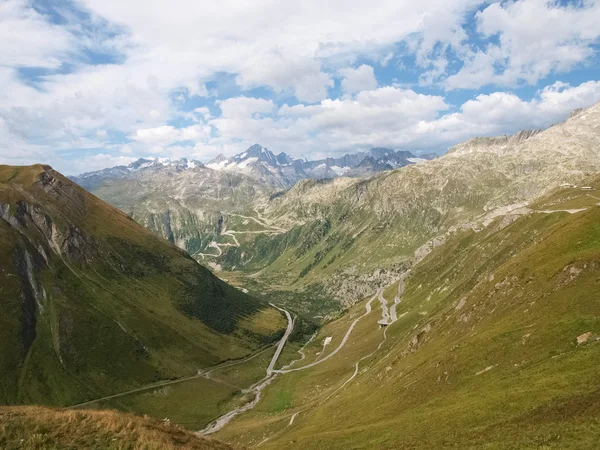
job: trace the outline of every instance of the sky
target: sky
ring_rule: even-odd
[[[521,129],[542,128],[566,119],[572,110],[600,101],[600,0],[549,1],[437,0],[201,0],[0,0],[0,164],[46,163],[69,175],[132,162],[139,157],[192,158],[206,162],[220,153],[230,156],[257,142],[277,153],[313,159],[380,147],[438,154],[471,137],[514,133]]]

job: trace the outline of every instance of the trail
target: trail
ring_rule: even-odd
[[[274,370],[273,373],[282,373],[280,374],[295,372],[295,371],[304,370],[313,367],[326,361],[332,357],[340,351],[345,345],[352,331],[361,319],[368,315],[371,311],[371,303],[379,296],[379,290],[367,303],[365,309],[366,309],[365,313],[353,321],[342,340],[338,347],[333,351],[321,359],[312,363],[298,368],[286,369]]]
[[[321,404],[330,398],[345,387],[348,384],[358,375],[359,371],[360,362],[372,356],[381,349],[382,345],[384,344],[387,339],[387,328],[384,328],[383,335],[383,339],[375,350],[367,355],[366,355],[359,359],[355,364],[355,369],[353,374],[338,388],[331,393],[324,399],[319,403]]]
[[[286,365],[281,368],[283,369],[287,369],[289,368],[295,364],[305,359],[306,357],[304,350],[314,339],[317,336],[318,332],[315,332],[309,339],[298,351],[298,352],[301,356],[301,358],[292,361]]]
[[[210,370],[200,370],[197,374],[190,376],[168,381],[156,383],[131,390],[95,399],[69,406],[68,408],[76,408],[128,395],[155,389],[176,384],[181,383],[203,377],[207,378],[210,373],[216,370],[244,363],[253,359],[271,349],[274,346],[270,346],[243,359],[226,363],[220,363],[208,369]],[[218,382],[221,380],[216,380],[212,380]]]
[[[547,210],[533,210],[534,213],[540,213],[549,214],[559,212],[566,212],[570,214],[574,214],[580,212],[585,211],[589,208],[582,208],[578,209],[567,209]]]
[[[243,413],[253,408],[260,400],[262,390],[268,386],[277,376],[276,372],[273,369],[286,343],[289,336],[293,330],[294,322],[290,313],[286,310],[270,303],[271,306],[285,313],[288,323],[286,331],[278,344],[274,355],[266,371],[266,377],[242,391],[245,393],[254,393],[254,397],[251,401],[228,412],[207,425],[206,427],[198,432],[201,435],[207,435],[217,432],[238,415]]]
[[[319,406],[340,391],[356,378],[359,373],[360,363],[364,360],[371,357],[379,351],[387,339],[387,326],[383,331],[383,339],[379,344],[375,350],[359,359],[355,364],[354,371],[350,377],[340,386],[328,395],[318,403]],[[303,407],[292,415],[287,426],[292,426],[296,418],[299,414],[307,411],[313,408],[315,406],[307,406]],[[380,296],[383,290],[379,290],[367,305],[365,314],[356,320],[359,320],[371,311],[370,304],[371,301]],[[257,445],[258,446],[269,440],[275,436],[284,432],[283,429],[266,438]],[[311,365],[304,367],[310,367]],[[355,321],[353,325],[357,322]]]
[[[255,221],[258,224],[267,228],[271,228],[280,232],[287,232],[288,230],[275,226],[267,224],[264,220],[262,221],[256,218],[257,217],[248,216],[240,215],[242,214],[226,213],[229,215],[243,218]]]

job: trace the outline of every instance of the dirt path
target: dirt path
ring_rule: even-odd
[[[270,346],[243,359],[225,363],[221,363],[205,370],[200,370],[197,374],[190,376],[168,381],[156,383],[131,390],[107,396],[84,402],[73,405],[67,408],[76,408],[96,403],[137,393],[155,389],[176,384],[181,383],[203,377],[209,378],[209,374],[217,370],[247,362],[270,350],[274,346]],[[216,380],[212,380],[218,382],[221,380]]]
[[[338,388],[326,397],[321,403],[323,403],[345,387],[348,384],[358,375],[359,371],[360,362],[372,356],[381,349],[382,345],[386,342],[387,338],[387,326],[383,332],[383,339],[375,350],[367,355],[360,358],[355,364],[355,369],[353,374]]]

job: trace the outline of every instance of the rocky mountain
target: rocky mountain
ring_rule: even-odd
[[[249,148],[244,152],[229,158],[220,155],[207,163],[207,167],[216,171],[223,172],[230,172],[243,174],[261,182],[273,188],[283,188],[291,186],[298,180],[306,177],[301,166],[284,153],[276,155],[269,150],[257,144]]]
[[[272,189],[251,177],[233,172],[219,172],[203,166],[199,166],[186,170],[181,170],[178,166],[168,165],[155,169],[143,169],[117,180],[106,180],[92,190],[94,194],[125,212],[136,221],[200,259],[203,253],[214,254],[216,250],[214,242],[219,240],[221,234],[226,232],[228,221],[237,215],[243,215],[256,203],[267,200]],[[232,243],[232,238],[226,238],[228,243]]]
[[[157,382],[196,374],[199,369],[229,359],[242,357],[276,338],[285,320],[278,311],[220,280],[186,253],[138,224],[121,211],[105,203],[47,166],[37,165],[28,167],[0,166],[0,343],[0,404],[28,403],[68,405]],[[263,324],[264,317],[268,317],[269,327]]]
[[[199,161],[195,160],[188,161],[185,157],[179,160],[172,160],[163,158],[151,159],[141,158],[127,166],[117,166],[97,171],[89,172],[70,178],[78,184],[88,190],[93,190],[105,182],[129,177],[133,174],[140,172],[146,173],[149,172],[156,172],[166,168],[174,169],[177,173],[188,169],[201,168],[205,166]]]
[[[367,178],[300,179],[291,189],[275,192],[258,188],[235,204],[218,201],[212,203],[213,213],[203,217],[201,204],[189,221],[185,206],[175,222],[163,217],[159,223],[145,217],[165,214],[167,202],[180,202],[179,195],[170,195],[172,186],[193,191],[186,175],[195,171],[183,171],[163,184],[154,180],[144,186],[158,185],[160,189],[117,181],[93,192],[129,213],[141,206],[133,217],[189,251],[201,262],[226,271],[235,271],[248,277],[245,281],[261,291],[276,285],[302,295],[290,297],[295,301],[318,298],[301,306],[318,315],[339,309],[340,305],[348,305],[380,286],[384,285],[456,231],[466,228],[480,229],[492,219],[523,207],[561,184],[579,185],[600,170],[600,106],[596,105],[574,115],[566,121],[542,131],[526,131],[510,136],[476,138],[456,146],[443,156],[432,160],[416,160],[406,153],[376,149],[359,163],[371,168],[378,159],[385,169],[409,161],[411,164]],[[282,155],[276,156],[261,147],[255,147],[252,155],[239,155],[237,165],[264,154],[264,162],[287,161]],[[349,155],[341,160],[331,160],[325,167],[355,163],[360,157]],[[145,191],[158,192],[141,202],[135,193]],[[193,236],[190,240],[175,238],[178,230],[186,230],[183,234]],[[151,200],[153,195],[169,197],[162,203]],[[244,184],[258,183],[254,178],[246,176]],[[232,175],[233,170],[223,170],[215,173]],[[192,194],[186,202],[192,202]]]
[[[366,180],[342,178],[330,180],[302,180],[287,192],[256,206],[256,216],[261,217],[264,223],[287,231],[266,234],[238,247],[230,248],[215,260],[226,270],[241,270],[252,275],[251,281],[267,285],[285,283],[297,291],[334,299],[346,305],[387,283],[400,272],[421,258],[451,235],[462,229],[480,229],[496,217],[518,211],[560,185],[579,186],[600,171],[600,105],[597,104],[561,123],[539,132],[522,132],[515,135],[492,138],[477,138],[456,146],[440,158],[382,173]]]
[[[342,157],[317,160],[294,159],[282,152],[277,155],[256,143],[244,152],[230,158],[220,155],[207,163],[207,167],[214,170],[235,172],[244,174],[275,188],[284,188],[293,186],[298,180],[308,178],[333,178],[341,176],[370,176],[378,172],[390,170],[434,158],[432,154],[427,155],[426,158],[420,158],[407,151],[397,151],[381,148],[374,148],[366,152],[361,152],[354,154],[347,154]]]

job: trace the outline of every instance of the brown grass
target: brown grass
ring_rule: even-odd
[[[183,449],[212,450],[234,450],[229,445],[216,441],[200,437],[177,426],[144,417],[110,411],[74,410],[60,410],[34,406],[0,407],[0,448],[7,450],[56,450],[61,449],[152,450],[179,450]]]

